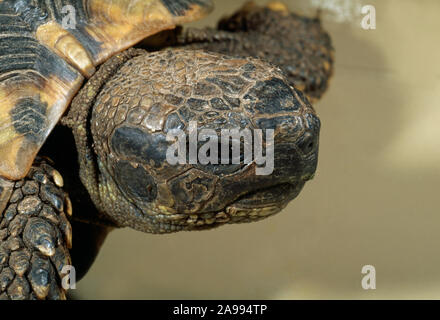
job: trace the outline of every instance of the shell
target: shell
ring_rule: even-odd
[[[12,180],[19,180],[27,174],[37,153],[81,86],[84,80],[94,74],[97,66],[112,56],[130,47],[148,36],[166,29],[172,29],[178,24],[195,20],[207,14],[212,8],[211,0],[22,0],[0,0],[0,176]]]

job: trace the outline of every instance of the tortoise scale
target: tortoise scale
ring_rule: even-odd
[[[211,229],[225,224],[257,221],[278,213],[299,194],[307,181],[313,178],[318,160],[320,121],[310,101],[317,101],[326,90],[333,71],[333,51],[330,39],[317,18],[307,18],[292,13],[280,2],[272,2],[263,8],[250,2],[233,15],[221,20],[217,29],[184,29],[175,26],[204,17],[214,8],[210,0],[8,0],[0,0],[0,299],[66,299],[66,290],[62,285],[65,267],[74,265],[79,279],[87,272],[109,232],[115,228],[128,227],[145,232],[159,234],[182,231]],[[187,131],[194,123],[198,124],[196,134],[207,130],[219,135],[226,129],[273,131],[274,167],[269,175],[256,175],[259,165],[255,159],[228,164],[191,162],[172,164],[167,160],[167,152],[173,142],[166,137],[170,132]],[[76,25],[74,29],[63,29],[63,8],[68,5],[75,9]],[[271,143],[264,138],[260,141],[267,147]]]

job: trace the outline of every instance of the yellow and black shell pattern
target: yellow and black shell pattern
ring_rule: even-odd
[[[94,74],[97,66],[112,56],[135,44],[150,35],[202,17],[212,9],[211,0],[0,0],[0,176],[10,180],[18,180],[26,175],[37,153],[51,131],[65,111],[86,78]]]

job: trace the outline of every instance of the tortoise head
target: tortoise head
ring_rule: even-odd
[[[222,224],[256,221],[279,212],[300,193],[306,181],[313,177],[317,164],[320,122],[312,107],[302,93],[290,85],[279,69],[260,60],[232,58],[212,53],[174,49],[137,56],[125,62],[99,92],[93,106],[90,128],[99,175],[99,201],[101,209],[121,226],[129,226],[142,231],[160,233],[211,228]]]

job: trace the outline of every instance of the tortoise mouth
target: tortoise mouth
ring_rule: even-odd
[[[284,209],[290,201],[294,199],[300,192],[306,182],[300,182],[295,184],[291,183],[282,183],[269,187],[262,188],[245,194],[229,205],[225,209],[223,212],[216,214],[221,218],[216,220],[213,224],[201,224],[189,228],[189,230],[205,230],[220,226],[224,224],[229,224],[255,222],[265,219],[278,213]]]
[[[147,211],[139,210],[138,223],[136,229],[141,230],[147,230],[151,233],[171,233],[183,231],[199,231],[212,229],[227,224],[234,224],[260,221],[276,214],[283,210],[287,205],[291,201],[299,195],[307,180],[294,180],[296,181],[282,182],[255,190],[250,191],[243,194],[220,210],[215,211],[188,213],[183,213],[171,212],[158,207],[153,208]]]
[[[266,218],[278,213],[284,209],[290,201],[294,199],[300,192],[306,182],[299,182],[297,183],[282,183],[267,187],[247,193],[241,196],[236,200],[228,205],[223,210],[216,212],[206,212],[192,215],[188,214],[162,215],[162,214],[156,215],[156,219],[160,217],[161,222],[173,226],[174,231],[206,230],[218,227],[225,224],[245,223],[258,221]]]
[[[269,206],[281,206],[285,203],[287,203],[294,199],[299,193],[304,186],[305,182],[301,182],[299,183],[280,183],[273,186],[263,188],[255,190],[251,192],[245,194],[236,200],[232,205],[233,206],[238,208],[249,209],[263,208]]]

